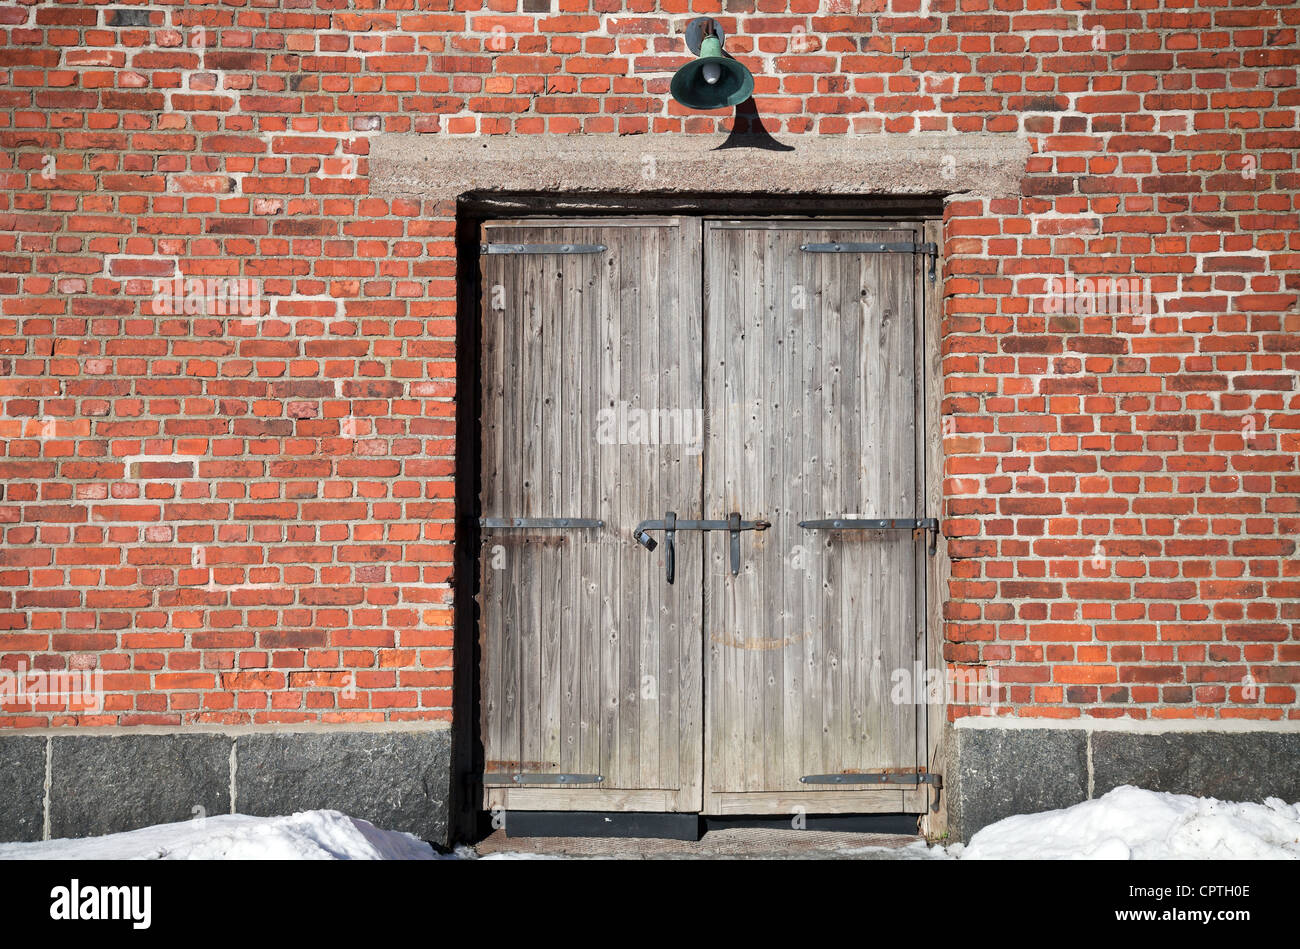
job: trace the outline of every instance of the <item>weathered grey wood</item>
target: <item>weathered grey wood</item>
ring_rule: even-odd
[[[823,393],[829,378],[824,352],[826,314],[822,305],[821,256],[798,253],[788,244],[785,249],[792,273],[797,274],[802,307],[792,309],[791,322],[794,332],[804,336],[804,374],[799,381],[803,387],[805,448],[804,479],[799,495],[787,499],[797,520],[822,484],[823,448]],[[802,720],[803,756],[802,773],[824,773],[827,769],[823,748],[822,711],[824,701],[822,669],[827,651],[823,630],[828,617],[825,590],[828,559],[823,548],[834,541],[833,535],[811,535],[802,532],[798,535],[808,564],[805,603],[807,623],[804,651]]]
[[[673,641],[692,641],[695,647],[676,649],[677,688],[671,693],[676,699],[676,711],[666,702],[661,713],[670,721],[678,721],[679,809],[699,811],[702,807],[703,774],[705,755],[703,726],[705,685],[703,603],[703,578],[706,564],[704,537],[693,547],[689,545],[678,551],[678,570],[687,582],[675,584],[673,595],[679,626]],[[679,310],[696,316],[679,322],[678,375],[677,400],[684,410],[696,410],[693,431],[698,440],[682,458],[681,503],[680,514],[703,519],[705,433],[708,422],[704,398],[704,346],[702,296],[703,264],[703,222],[697,218],[680,221],[684,275]],[[668,658],[664,665],[675,665]]]
[[[710,813],[916,809],[926,806],[932,791],[863,791],[812,791],[797,781],[802,774],[921,766],[936,726],[914,706],[889,702],[890,673],[939,661],[927,624],[929,566],[920,542],[893,532],[805,531],[797,521],[850,514],[868,517],[925,516],[932,452],[916,422],[927,388],[917,261],[903,255],[803,254],[803,241],[915,241],[916,230],[878,225],[608,219],[493,223],[484,236],[510,243],[602,243],[607,255],[494,256],[484,261],[483,514],[487,516],[586,516],[606,520],[604,532],[485,531],[480,590],[484,741],[490,768],[601,773],[607,780],[589,788],[485,789],[485,799],[536,808],[703,810]],[[632,525],[670,509],[684,517],[766,517],[772,529],[742,535],[741,575],[731,577],[726,534],[679,533],[676,585],[663,583],[664,548],[648,553],[630,540]],[[597,445],[598,412],[621,405],[653,413],[708,408],[702,456],[679,443]],[[496,283],[504,287],[507,307],[494,323],[490,294]]]
[[[552,811],[675,812],[690,811],[694,808],[681,806],[674,791],[662,790],[602,790],[594,786],[579,788],[522,788],[493,786],[485,794],[485,807],[513,811],[526,811],[539,810]]]
[[[821,405],[821,497],[823,508],[829,510],[845,504],[840,483],[843,461],[840,455],[840,425],[853,422],[843,405],[842,318],[840,294],[832,287],[832,281],[849,258],[836,255],[814,255],[817,271],[815,300],[822,314],[821,336],[825,369]],[[828,532],[825,537],[823,556],[822,626],[818,631],[823,639],[820,675],[822,681],[821,738],[823,765],[828,772],[842,770],[838,719],[844,696],[841,687],[842,652],[841,645],[843,617],[841,611],[845,548],[854,538],[843,534]],[[811,485],[805,503],[815,505],[818,493]],[[814,232],[807,239],[821,241],[830,236],[825,232]]]
[[[556,257],[544,257],[544,266],[525,268],[526,297],[525,318],[520,326],[519,367],[516,383],[520,405],[519,421],[521,445],[517,458],[521,467],[521,516],[546,516],[543,453],[543,398],[544,362],[543,315],[554,304],[551,296]],[[547,633],[544,627],[543,560],[547,559],[546,540],[561,541],[557,536],[525,535],[524,556],[518,591],[520,607],[518,611],[519,745],[521,762],[537,763],[520,765],[523,770],[554,770],[559,766],[542,756],[542,739],[546,721],[541,716],[541,640]]]
[[[741,575],[732,579],[721,555],[708,565],[705,612],[708,639],[706,813],[735,812],[738,799],[769,813],[791,806],[831,806],[831,799],[798,783],[808,773],[917,767],[917,706],[890,702],[891,674],[913,675],[917,643],[916,557],[921,542],[892,532],[796,531],[797,520],[839,516],[912,517],[924,514],[917,507],[915,266],[909,255],[802,254],[801,242],[899,242],[916,240],[913,231],[858,225],[810,226],[796,222],[712,222],[706,226],[707,404],[729,412],[706,442],[705,509],[714,517],[733,510],[774,521],[770,532],[745,541]],[[809,573],[786,566],[795,535],[802,541]],[[794,307],[794,286],[803,286],[803,311]],[[797,602],[800,616],[787,616]]]
[[[482,371],[482,404],[481,437],[483,470],[497,472],[505,455],[502,441],[505,425],[504,374],[506,338],[505,331],[504,301],[499,293],[503,270],[501,260],[484,260],[482,272],[483,297],[480,302]],[[504,597],[499,568],[506,549],[488,536],[481,545],[479,566],[480,586],[478,605],[480,618],[479,647],[484,682],[502,683],[503,611],[499,605]],[[500,750],[503,743],[503,687],[499,684],[490,690],[482,690],[480,706],[480,733],[485,746]],[[505,472],[482,481],[481,508],[484,513],[499,511],[504,507]]]
[[[751,483],[762,494],[764,487],[764,451],[772,433],[765,429],[763,400],[767,371],[759,372],[769,355],[764,344],[766,324],[764,274],[766,264],[762,231],[740,231],[744,242],[743,258],[746,277],[744,300],[744,367],[747,377],[742,388],[743,468],[739,474],[740,489],[726,509],[740,511],[748,518],[747,503]],[[743,683],[739,684],[743,698],[745,745],[742,752],[742,764],[737,776],[745,790],[764,790],[762,769],[765,738],[761,686],[762,650],[746,649],[739,652],[743,667]],[[741,561],[740,576],[734,583],[738,633],[751,643],[770,630],[769,603],[762,582],[761,537],[747,538]]]
[[[565,315],[569,312],[582,312],[580,300],[574,300],[579,265],[575,255],[549,255],[538,259],[543,271],[539,311],[540,332],[536,342],[541,356],[535,387],[529,387],[536,396],[540,415],[539,435],[530,446],[534,458],[540,506],[545,516],[563,516],[573,509],[574,498],[562,477],[565,386],[561,385],[565,335]],[[562,581],[574,533],[553,532],[554,547],[540,547],[533,564],[540,581],[536,643],[538,668],[534,675],[530,664],[523,665],[523,674],[536,700],[539,717],[537,761],[555,762],[556,771],[564,767],[560,755],[561,638],[563,634],[565,595]]]
[[[870,500],[880,504],[881,466],[891,463],[881,452],[886,420],[881,417],[879,399],[886,386],[872,344],[878,314],[862,306],[861,285],[880,280],[881,265],[892,260],[885,255],[828,255],[829,288],[838,294],[842,368],[837,472],[840,476],[840,507],[858,512]],[[878,647],[879,632],[864,614],[864,604],[877,579],[868,572],[877,566],[871,538],[860,532],[845,532],[841,554],[840,634],[841,688],[838,724],[841,762],[858,762],[869,755],[872,742],[888,738],[880,734],[867,735],[867,707],[881,708],[881,696],[870,694],[869,676]],[[880,599],[870,603],[878,610]]]
[[[499,460],[502,484],[501,509],[487,514],[528,516],[523,485],[526,470],[522,386],[510,384],[522,361],[523,328],[529,320],[529,311],[536,303],[530,296],[533,275],[522,269],[507,269],[503,266],[499,273],[505,309],[501,323],[501,333],[507,344],[505,359],[510,372],[503,385],[505,453]],[[489,771],[494,759],[522,768],[523,754],[519,724],[521,689],[519,652],[520,644],[521,610],[525,601],[520,590],[529,569],[527,537],[522,537],[507,547],[502,570],[498,578],[502,585],[502,636],[499,647],[501,656],[500,745],[487,758]]]
[[[717,792],[709,795],[709,813],[720,816],[764,814],[833,814],[898,813],[907,811],[906,793],[895,790],[877,790],[860,791],[730,792]]]
[[[621,608],[620,626],[617,632],[618,654],[613,672],[618,725],[618,752],[614,766],[615,773],[630,779],[637,760],[639,729],[636,688],[639,641],[644,615],[642,611],[648,574],[631,555],[642,553],[629,545],[620,551],[621,579],[617,592]],[[645,384],[640,372],[643,355],[641,337],[643,315],[640,311],[643,256],[646,248],[641,245],[634,254],[620,253],[619,310],[623,317],[620,345],[620,401],[634,409],[647,409],[652,397],[644,391]],[[655,502],[643,492],[646,481],[645,458],[640,445],[620,444],[618,480],[629,490],[621,491],[617,524],[635,525],[645,505]],[[620,782],[624,786],[639,787],[639,778]]]
[[[760,312],[764,332],[762,349],[768,353],[759,434],[764,469],[765,493],[771,500],[770,518],[775,528],[754,535],[751,549],[761,586],[766,594],[760,608],[765,608],[770,628],[769,637],[786,642],[785,589],[788,580],[785,570],[785,543],[789,528],[787,505],[787,463],[792,435],[783,393],[784,379],[779,370],[785,358],[786,301],[784,255],[781,245],[781,232],[774,229],[757,233],[762,242],[764,305]],[[783,670],[786,648],[759,651],[762,718],[760,788],[773,787],[783,773],[784,761]],[[774,429],[784,435],[778,440],[763,435]]]
[[[601,543],[582,544],[581,564],[583,591],[578,630],[581,651],[577,703],[580,714],[581,749],[579,773],[601,773],[602,755],[600,723],[602,714],[601,661],[605,639],[603,620],[604,562]],[[613,476],[605,450],[587,428],[598,415],[606,395],[603,367],[608,319],[582,335],[582,410],[574,431],[581,447],[577,470],[590,476],[573,479],[583,482],[581,494],[585,511],[610,512]],[[606,276],[613,258],[605,255],[587,277],[588,304],[599,314],[607,313],[605,290]]]
[[[705,222],[705,326],[708,369],[705,374],[706,402],[713,419],[705,444],[705,511],[709,517],[722,517],[734,508],[744,461],[745,410],[732,366],[743,369],[746,287],[744,261],[743,234],[719,234],[714,224]],[[743,676],[745,667],[740,652],[745,634],[737,628],[747,599],[737,591],[744,580],[730,577],[727,546],[720,538],[703,538],[706,549],[704,618],[709,661],[705,676],[707,766],[707,786],[739,784],[744,734]]]
[[[917,257],[894,257],[894,265],[882,274],[883,296],[890,315],[879,343],[889,355],[891,371],[885,375],[884,405],[888,408],[882,440],[885,455],[889,460],[888,479],[879,487],[879,497],[918,518],[926,515],[917,492],[917,482],[924,475],[918,467],[918,358],[915,329],[919,301],[915,298]],[[926,544],[902,532],[893,532],[889,543],[880,545],[878,556],[882,558],[879,585],[884,587],[889,611],[880,617],[882,658],[880,672],[871,683],[872,689],[883,697],[889,696],[891,670],[916,669],[917,651],[916,630],[922,622],[916,593],[920,582],[917,569]],[[884,750],[890,760],[909,760],[914,768],[924,764],[916,738],[917,722],[924,717],[916,700],[924,701],[924,678],[913,683],[913,703],[880,702],[879,707],[887,713],[882,724],[893,745]],[[886,635],[893,622],[898,622],[898,635]],[[913,231],[911,240],[919,240],[919,234]]]
[[[635,759],[640,765],[640,787],[656,786],[660,772],[658,714],[660,706],[658,693],[661,686],[658,663],[659,628],[666,618],[660,611],[661,591],[668,584],[647,570],[639,571],[639,628],[630,657],[630,674],[626,689],[627,707],[635,712]],[[639,393],[643,405],[658,420],[660,409],[665,407],[660,372],[661,324],[660,307],[668,308],[667,288],[660,282],[659,263],[661,244],[659,232],[649,231],[644,234],[640,256],[636,306],[640,361],[639,372]],[[640,483],[637,495],[642,504],[651,504],[663,495],[662,471],[671,464],[669,446],[654,444],[633,447],[634,466]],[[657,424],[654,438],[661,440]]]
[[[583,267],[573,257],[561,258],[560,305],[554,312],[548,351],[556,350],[558,369],[554,378],[546,380],[554,399],[554,416],[559,423],[554,445],[559,457],[583,471],[583,447],[589,440],[582,437],[580,431],[583,420],[590,417],[594,397],[589,390],[583,364],[588,333],[566,333],[563,313],[584,312],[597,267]],[[555,560],[561,571],[556,579],[555,596],[559,604],[558,655],[553,661],[554,681],[547,681],[551,665],[543,661],[543,695],[556,705],[559,719],[558,748],[559,770],[569,773],[589,773],[580,771],[581,745],[580,689],[584,631],[579,624],[583,600],[583,549],[591,544],[571,543],[569,535]],[[552,463],[547,470],[552,482],[551,494],[566,511],[591,511],[581,482],[566,477],[566,465]],[[572,236],[585,244],[590,232],[581,229]]]
[[[620,800],[669,801],[672,809],[698,808],[701,782],[700,561],[679,558],[677,587],[666,595],[662,556],[649,555],[630,539],[634,523],[671,507],[686,517],[699,517],[701,466],[674,445],[628,443],[598,444],[602,409],[699,409],[701,396],[698,224],[683,228],[677,219],[630,220],[501,222],[485,226],[485,240],[514,243],[602,243],[610,249],[602,255],[487,255],[483,261],[484,429],[482,513],[486,516],[595,517],[607,522],[603,531],[484,530],[481,605],[483,738],[490,771],[559,771],[603,774],[600,786],[530,789],[525,801],[551,801],[556,809],[618,807]],[[491,293],[500,283],[510,304],[494,323]],[[505,546],[506,568],[493,571],[491,554]],[[484,802],[516,800],[486,787]],[[682,669],[690,672],[690,690],[683,690]]]
[[[619,734],[619,709],[618,666],[621,626],[624,620],[620,592],[626,555],[619,547],[606,546],[601,559],[601,594],[600,639],[598,651],[600,709],[598,723],[598,770],[607,777],[617,773]],[[602,320],[600,328],[603,335],[600,409],[616,408],[624,394],[621,382],[623,321],[620,276],[626,251],[615,235],[611,235],[616,251],[605,256],[605,270],[602,286]],[[614,527],[613,539],[619,540],[626,529],[626,512],[623,508],[621,448],[616,440],[601,445],[601,487],[604,496],[600,516]]]

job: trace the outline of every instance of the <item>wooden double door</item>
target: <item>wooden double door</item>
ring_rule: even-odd
[[[641,217],[622,219],[534,219],[484,224],[481,249],[482,433],[479,597],[484,806],[527,810],[668,811],[720,814],[919,812],[925,807],[926,718],[916,678],[925,665],[925,530],[870,527],[877,519],[925,519],[922,307],[929,260],[905,247],[924,243],[923,224]]]

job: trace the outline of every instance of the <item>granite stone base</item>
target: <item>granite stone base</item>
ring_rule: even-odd
[[[42,839],[43,831],[47,742],[45,738],[22,736],[2,736],[0,740],[0,841],[29,841]]]
[[[440,843],[446,835],[449,805],[450,729],[409,733],[391,732],[240,736],[236,741],[237,773],[237,812],[260,816],[272,816],[310,809],[334,809],[386,829],[403,830]]]
[[[451,761],[451,731],[444,728],[409,731],[360,731],[245,733],[94,734],[87,732],[33,736],[0,736],[0,841],[31,841],[50,838],[93,836],[234,812],[259,816],[278,816],[311,809],[336,809],[385,829],[406,831],[438,845],[447,843]]]
[[[1126,784],[1152,790],[1238,801],[1261,801],[1269,796],[1300,802],[1300,731],[1169,732],[1150,734],[1110,730],[974,728],[951,729],[945,781],[950,839],[966,841],[981,828],[1009,816],[1068,807]]]

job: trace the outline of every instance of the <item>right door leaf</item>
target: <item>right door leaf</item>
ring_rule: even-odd
[[[784,809],[792,797],[813,797],[820,788],[799,782],[802,776],[918,767],[918,682],[905,703],[890,700],[897,675],[915,676],[918,654],[918,553],[925,545],[908,531],[818,530],[800,528],[799,521],[834,518],[911,518],[924,516],[918,446],[917,267],[912,253],[806,252],[808,243],[905,243],[920,240],[914,229],[880,225],[810,226],[806,223],[712,221],[705,228],[706,413],[705,510],[771,520],[771,530],[745,535],[740,575],[732,577],[723,544],[710,544],[705,572],[706,791],[736,813],[743,793],[753,814]],[[820,793],[852,791],[855,785],[831,785]]]

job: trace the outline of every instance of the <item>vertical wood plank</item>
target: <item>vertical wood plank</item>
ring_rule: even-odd
[[[819,277],[819,257],[799,250],[800,237],[810,239],[815,235],[796,232],[787,250],[799,275],[804,307],[800,312],[805,328],[804,361],[806,376],[800,380],[803,387],[803,426],[805,441],[805,482],[798,502],[800,520],[824,517],[825,507],[821,489],[826,450],[824,427],[824,393],[827,383],[824,339],[826,332]],[[829,548],[832,535],[815,532],[802,534],[809,560],[805,605],[808,633],[803,647],[801,734],[801,774],[827,773],[822,737],[824,666],[826,661],[827,583],[827,566],[833,555]]]
[[[626,787],[633,774],[639,747],[639,732],[637,694],[637,668],[640,632],[645,621],[643,609],[647,571],[645,558],[632,559],[635,552],[629,548],[621,552],[622,577],[618,593],[621,598],[621,619],[617,632],[618,658],[614,670],[618,716],[618,756],[616,763],[617,786]],[[638,234],[636,241],[624,234],[620,265],[619,308],[625,322],[620,343],[621,401],[631,409],[643,410],[652,395],[642,390],[641,298],[642,262],[646,239]],[[620,465],[618,478],[622,487],[619,522],[628,531],[642,515],[647,480],[638,445],[622,444],[619,451]]]
[[[665,492],[664,470],[672,468],[671,446],[663,442],[672,436],[671,425],[665,426],[661,411],[673,408],[664,397],[660,360],[663,309],[670,287],[661,281],[660,259],[668,240],[662,229],[646,229],[642,239],[638,307],[640,342],[640,391],[646,403],[648,426],[646,433],[647,443],[637,447],[637,467],[643,479],[636,516],[644,516],[653,505],[664,505],[669,499]],[[663,590],[667,585],[661,573],[654,569],[656,558],[642,558],[640,626],[629,699],[636,710],[638,785],[644,787],[658,785],[660,742],[658,717],[660,680],[658,662],[660,628],[665,622],[663,611]]]
[[[520,450],[518,455],[522,468],[520,509],[526,517],[545,516],[543,401],[545,370],[544,312],[555,306],[556,284],[561,276],[562,258],[548,255],[535,258],[536,265],[522,269],[529,293],[519,348]],[[543,565],[548,559],[544,536],[529,531],[522,549],[526,551],[520,583],[520,603],[518,640],[520,755],[525,770],[548,770],[549,764],[543,756],[544,719],[537,717],[542,706],[541,683],[541,642],[547,617],[544,607],[550,593],[543,588]]]
[[[600,413],[606,405],[607,385],[603,363],[608,305],[605,289],[613,255],[603,254],[591,270],[587,278],[588,308],[582,315],[581,363],[585,378],[580,393],[583,408],[577,434],[583,463],[567,476],[582,482],[583,511],[605,522],[607,526],[582,546],[581,569],[582,597],[578,634],[580,646],[578,701],[581,749],[579,773],[603,773],[601,720],[602,708],[600,659],[604,642],[604,549],[616,535],[609,494],[612,475],[606,450],[598,441]],[[592,242],[606,242],[611,237],[595,227],[588,232]]]
[[[579,433],[584,420],[581,411],[585,379],[582,370],[582,355],[592,309],[587,283],[599,260],[584,256],[562,258],[562,294],[555,312],[546,314],[552,328],[548,364],[554,367],[546,382],[555,432],[547,437],[547,462],[554,516],[587,516],[581,480],[570,477],[571,471],[583,471]],[[544,655],[542,678],[545,707],[549,710],[553,703],[559,727],[554,741],[557,770],[568,773],[580,773],[580,735],[581,631],[577,625],[581,610],[581,574],[582,548],[590,542],[579,533],[557,534],[562,544],[553,551],[556,574],[553,587],[559,613],[557,630],[543,632],[558,644],[558,656]],[[594,244],[591,230],[575,231],[575,241]]]
[[[705,544],[702,537],[697,545],[683,551],[679,563],[683,583],[677,593],[679,628],[676,638],[678,681],[675,693],[678,704],[677,714],[669,720],[677,722],[679,792],[678,805],[681,810],[699,810],[702,806],[704,755],[703,715],[705,630],[703,625]],[[698,219],[682,219],[679,230],[679,263],[683,293],[677,312],[682,313],[678,361],[680,404],[698,410],[698,450],[682,459],[679,488],[685,517],[703,518],[705,452],[707,448],[707,421],[703,375],[704,370],[703,301],[703,222]]]
[[[620,234],[610,234],[610,246],[603,290],[605,311],[602,380],[604,392],[601,407],[615,413],[614,441],[602,446],[602,488],[607,499],[608,511],[604,518],[621,541],[628,532],[621,480],[622,460],[617,438],[617,417],[623,395],[622,380],[622,318],[621,269],[626,251]],[[619,628],[623,620],[620,594],[625,556],[621,544],[616,544],[608,557],[602,557],[602,574],[600,644],[600,772],[612,782],[617,782],[618,767],[619,665]]]
[[[865,514],[867,481],[875,475],[875,466],[869,473],[863,445],[878,436],[878,411],[863,397],[873,389],[879,392],[880,380],[873,376],[870,344],[863,332],[863,311],[859,296],[858,272],[878,262],[881,255],[871,255],[870,261],[857,254],[827,255],[829,291],[835,294],[838,304],[842,360],[840,424],[837,469],[841,475],[839,510]],[[865,627],[861,608],[871,580],[865,576],[866,546],[878,540],[861,532],[845,532],[841,538],[840,642],[838,739],[840,768],[851,768],[863,760],[860,737],[865,730],[865,708],[868,698],[861,687],[865,654],[869,654],[874,631]]]
[[[765,483],[759,506],[741,511],[743,517],[767,517],[774,525],[766,532],[747,535],[754,540],[747,555],[753,559],[760,592],[756,615],[767,618],[767,629],[761,623],[753,632],[764,644],[757,656],[761,663],[760,693],[762,698],[762,758],[758,782],[759,789],[780,788],[783,782],[784,739],[783,710],[784,660],[787,654],[785,596],[786,585],[785,566],[789,521],[785,500],[790,434],[786,404],[783,393],[786,346],[785,290],[780,228],[768,228],[760,232],[763,269],[761,318],[763,323],[763,410],[759,432],[764,459]],[[781,433],[780,437],[771,437],[772,431]]]
[[[841,346],[841,317],[839,296],[831,288],[829,283],[838,270],[836,255],[818,254],[816,258],[817,299],[822,315],[824,375],[821,422],[823,451],[821,492],[823,511],[833,512],[843,503],[840,482],[840,430],[843,420]],[[842,770],[838,723],[842,699],[840,664],[841,660],[841,572],[843,568],[843,538],[836,532],[826,532],[826,553],[823,563],[822,687],[821,736],[823,764],[829,772]],[[830,235],[823,232],[817,236],[819,241],[825,241]]]
[[[482,298],[480,302],[482,369],[482,447],[481,510],[485,516],[503,516],[506,507],[503,435],[505,428],[504,382],[509,302],[504,296],[501,260],[486,256],[481,259]],[[495,534],[483,532],[480,556],[480,631],[479,642],[484,682],[481,690],[480,733],[485,751],[485,759],[490,762],[502,753],[503,687],[502,657],[504,589],[500,572],[507,552]],[[488,229],[482,228],[481,240],[487,240]]]
[[[786,789],[793,778],[806,773],[802,762],[805,670],[811,630],[804,604],[812,555],[799,522],[804,515],[802,495],[807,479],[806,469],[811,445],[806,418],[807,398],[805,358],[809,329],[806,290],[802,280],[794,235],[788,230],[776,230],[778,241],[775,252],[782,271],[781,303],[777,310],[784,322],[785,351],[781,367],[784,413],[789,429],[785,440],[784,479],[781,495],[781,514],[783,573],[782,592],[783,638],[787,645],[781,650],[782,746],[779,775],[773,786]]]
[[[569,314],[580,311],[580,299],[574,298],[580,260],[577,256],[552,256],[553,268],[542,285],[539,312],[540,333],[533,346],[541,351],[536,391],[540,418],[540,436],[535,443],[537,480],[540,511],[546,516],[560,516],[573,509],[560,472],[564,469],[563,440],[563,346]],[[562,582],[567,551],[572,535],[565,532],[544,532],[539,536],[534,566],[540,578],[539,621],[534,637],[537,643],[536,706],[540,717],[537,758],[539,769],[560,771],[560,681],[564,594]]]
[[[743,374],[743,464],[729,510],[739,511],[743,517],[752,516],[764,484],[765,445],[769,437],[763,423],[765,415],[761,382],[764,352],[765,316],[763,301],[764,262],[762,230],[745,230],[743,256],[745,277],[742,312],[745,323]],[[737,629],[745,644],[738,652],[743,668],[743,707],[745,743],[743,747],[743,787],[747,790],[761,790],[764,734],[762,695],[762,658],[758,646],[768,626],[759,567],[754,559],[754,544],[751,537],[742,537],[740,575],[732,581],[737,603]]]
[[[503,289],[511,319],[504,325],[509,341],[506,359],[511,371],[504,383],[503,402],[505,407],[506,453],[502,458],[503,498],[509,509],[528,514],[523,480],[526,476],[526,458],[523,452],[526,423],[522,413],[527,384],[521,367],[525,325],[534,302],[529,296],[532,285],[526,271],[503,263]],[[521,593],[521,584],[529,568],[526,538],[511,537],[506,552],[506,570],[501,578],[503,585],[501,660],[501,761],[522,762],[520,723],[520,639],[525,601]],[[517,232],[507,231],[501,237],[507,241]]]

